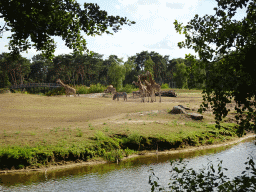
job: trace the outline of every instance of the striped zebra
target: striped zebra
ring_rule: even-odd
[[[125,92],[116,92],[115,94],[114,92],[113,99],[114,101],[117,97],[117,101],[119,101],[119,97],[124,97],[124,102],[126,100],[127,102],[127,93]]]

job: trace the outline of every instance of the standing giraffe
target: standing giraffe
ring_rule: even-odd
[[[61,84],[61,86],[62,86],[65,88],[66,98],[68,94],[69,96],[72,95],[76,96],[76,89],[73,88],[68,85],[65,84],[59,79],[58,78],[56,82]]]
[[[144,86],[141,82],[139,75],[138,78],[138,82],[133,81],[132,83],[139,87],[140,94],[142,98],[141,102],[145,102],[144,99],[144,98],[147,94],[147,91],[146,86]]]
[[[152,91],[151,90],[153,89],[151,85],[147,80],[144,80],[145,84],[147,88],[148,94],[149,96],[153,94],[151,93]],[[151,102],[153,102],[152,97],[151,98]],[[155,90],[153,90],[153,91],[154,91]],[[155,99],[155,101],[156,101],[156,100]]]
[[[148,74],[151,86],[151,102],[153,102],[153,95],[155,96],[155,100],[156,100],[155,91],[159,93],[160,100],[158,101],[161,102],[161,86],[155,82],[152,78],[152,76],[150,72],[148,70],[146,73],[147,76]]]

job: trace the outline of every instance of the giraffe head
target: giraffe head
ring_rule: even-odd
[[[62,81],[59,79],[57,79],[56,83],[60,83]]]
[[[147,76],[151,76],[151,74],[148,70],[146,73]]]

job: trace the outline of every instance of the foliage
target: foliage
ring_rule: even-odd
[[[94,85],[95,84],[90,85],[90,87],[89,92],[92,93],[101,93],[107,88],[99,83],[96,84]]]
[[[154,68],[155,64],[151,58],[150,55],[147,60],[146,60],[144,64],[145,68],[144,66],[144,71],[149,71],[151,74],[153,79],[154,77]]]
[[[187,83],[188,77],[186,65],[183,63],[179,63],[177,64],[176,64],[175,68],[175,72],[173,74],[174,80],[176,81],[178,89],[179,88],[188,88],[188,84]]]
[[[48,93],[45,93],[46,96],[50,96],[61,95],[65,95],[66,93],[65,92],[65,88],[63,87],[58,87],[60,88],[56,88],[52,90],[47,92]]]
[[[168,89],[169,87],[170,86],[166,83],[161,85],[161,89]]]
[[[14,60],[10,55],[6,53],[2,53],[1,55],[0,53],[0,82],[2,87],[4,87],[11,84],[24,84],[25,82],[25,78],[30,72],[30,61],[18,54]]]
[[[0,90],[0,94],[5,93],[10,93],[10,92],[9,88],[3,88],[1,89]]]
[[[112,85],[119,91],[123,86],[123,82],[125,78],[126,69],[124,65],[122,65],[123,61],[116,56],[114,55],[110,55],[109,58],[109,62],[110,60],[111,64],[108,71],[108,75],[111,80]]]
[[[108,29],[110,26],[115,33],[120,29],[120,25],[126,24],[130,25],[136,23],[125,18],[117,16],[108,16],[106,11],[102,11],[97,4],[89,3],[84,3],[84,8],[83,10],[75,0],[66,0],[32,1],[26,2],[19,0],[15,0],[11,1],[7,0],[1,0],[0,7],[1,18],[4,18],[5,23],[4,26],[0,26],[0,32],[8,31],[12,31],[12,33],[9,48],[12,52],[16,54],[20,52],[25,51],[33,46],[38,50],[41,50],[46,57],[52,58],[56,48],[56,44],[51,36],[61,36],[68,48],[73,49],[75,54],[79,53],[82,54],[85,49],[88,53],[86,42],[81,31],[84,31],[86,35],[94,36],[95,34],[100,35],[103,33],[112,34]],[[29,37],[32,42],[29,42]]]
[[[89,88],[85,86],[81,85],[82,86],[75,86],[76,91],[77,95],[78,93],[81,94],[86,94],[90,93],[90,88]]]
[[[256,93],[256,82],[255,78],[256,68],[256,60],[254,55],[256,50],[255,30],[256,32],[255,1],[244,0],[246,1],[225,1],[217,1],[219,6],[213,9],[217,12],[214,16],[208,15],[201,17],[197,15],[185,26],[175,21],[174,24],[177,32],[185,34],[186,40],[178,43],[180,48],[193,48],[202,62],[195,62],[195,57],[191,55],[186,55],[186,58],[192,61],[194,70],[206,69],[206,74],[202,74],[202,78],[205,82],[204,97],[204,101],[201,107],[200,112],[206,109],[209,102],[213,107],[217,127],[220,127],[219,123],[229,112],[226,107],[226,104],[231,102],[232,97],[237,104],[236,110],[238,114],[236,118],[240,128],[239,135],[241,136],[245,129],[254,129],[256,132],[256,126],[255,119],[256,113],[255,109],[256,105],[255,97]],[[247,15],[240,21],[233,19],[238,8],[245,8]],[[249,112],[244,116],[245,111]],[[231,52],[231,47],[234,51]]]
[[[104,155],[104,157],[107,161],[112,162],[116,162],[121,161],[121,160],[123,157],[123,150],[117,149],[118,150],[113,150],[109,152],[106,152]]]
[[[223,170],[227,170],[227,168],[222,168],[222,160],[220,160],[216,170],[213,166],[212,162],[208,162],[207,168],[202,168],[198,174],[193,168],[187,169],[187,162],[183,163],[181,158],[180,161],[171,161],[172,170],[170,171],[172,174],[170,178],[169,189],[172,189],[169,191],[206,191],[204,192],[215,191],[223,192],[232,191],[256,191],[256,174],[255,163],[252,157],[247,157],[248,161],[245,162],[246,168],[241,174],[243,176],[238,176],[234,179],[230,181],[228,177],[224,175]],[[159,179],[154,173],[152,168],[152,172],[149,178],[149,183],[151,186],[151,191],[167,191],[157,183]]]
[[[129,84],[128,84],[123,87],[123,88],[118,90],[119,92],[123,92],[130,93],[133,91],[134,91],[134,86]]]

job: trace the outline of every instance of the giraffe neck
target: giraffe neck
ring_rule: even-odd
[[[152,76],[150,72],[149,74],[149,78],[150,82],[152,85],[155,84],[154,79],[153,81]]]
[[[138,85],[141,90],[143,87],[140,79],[138,81]]]
[[[64,87],[68,86],[66,85],[61,81],[58,82]]]

